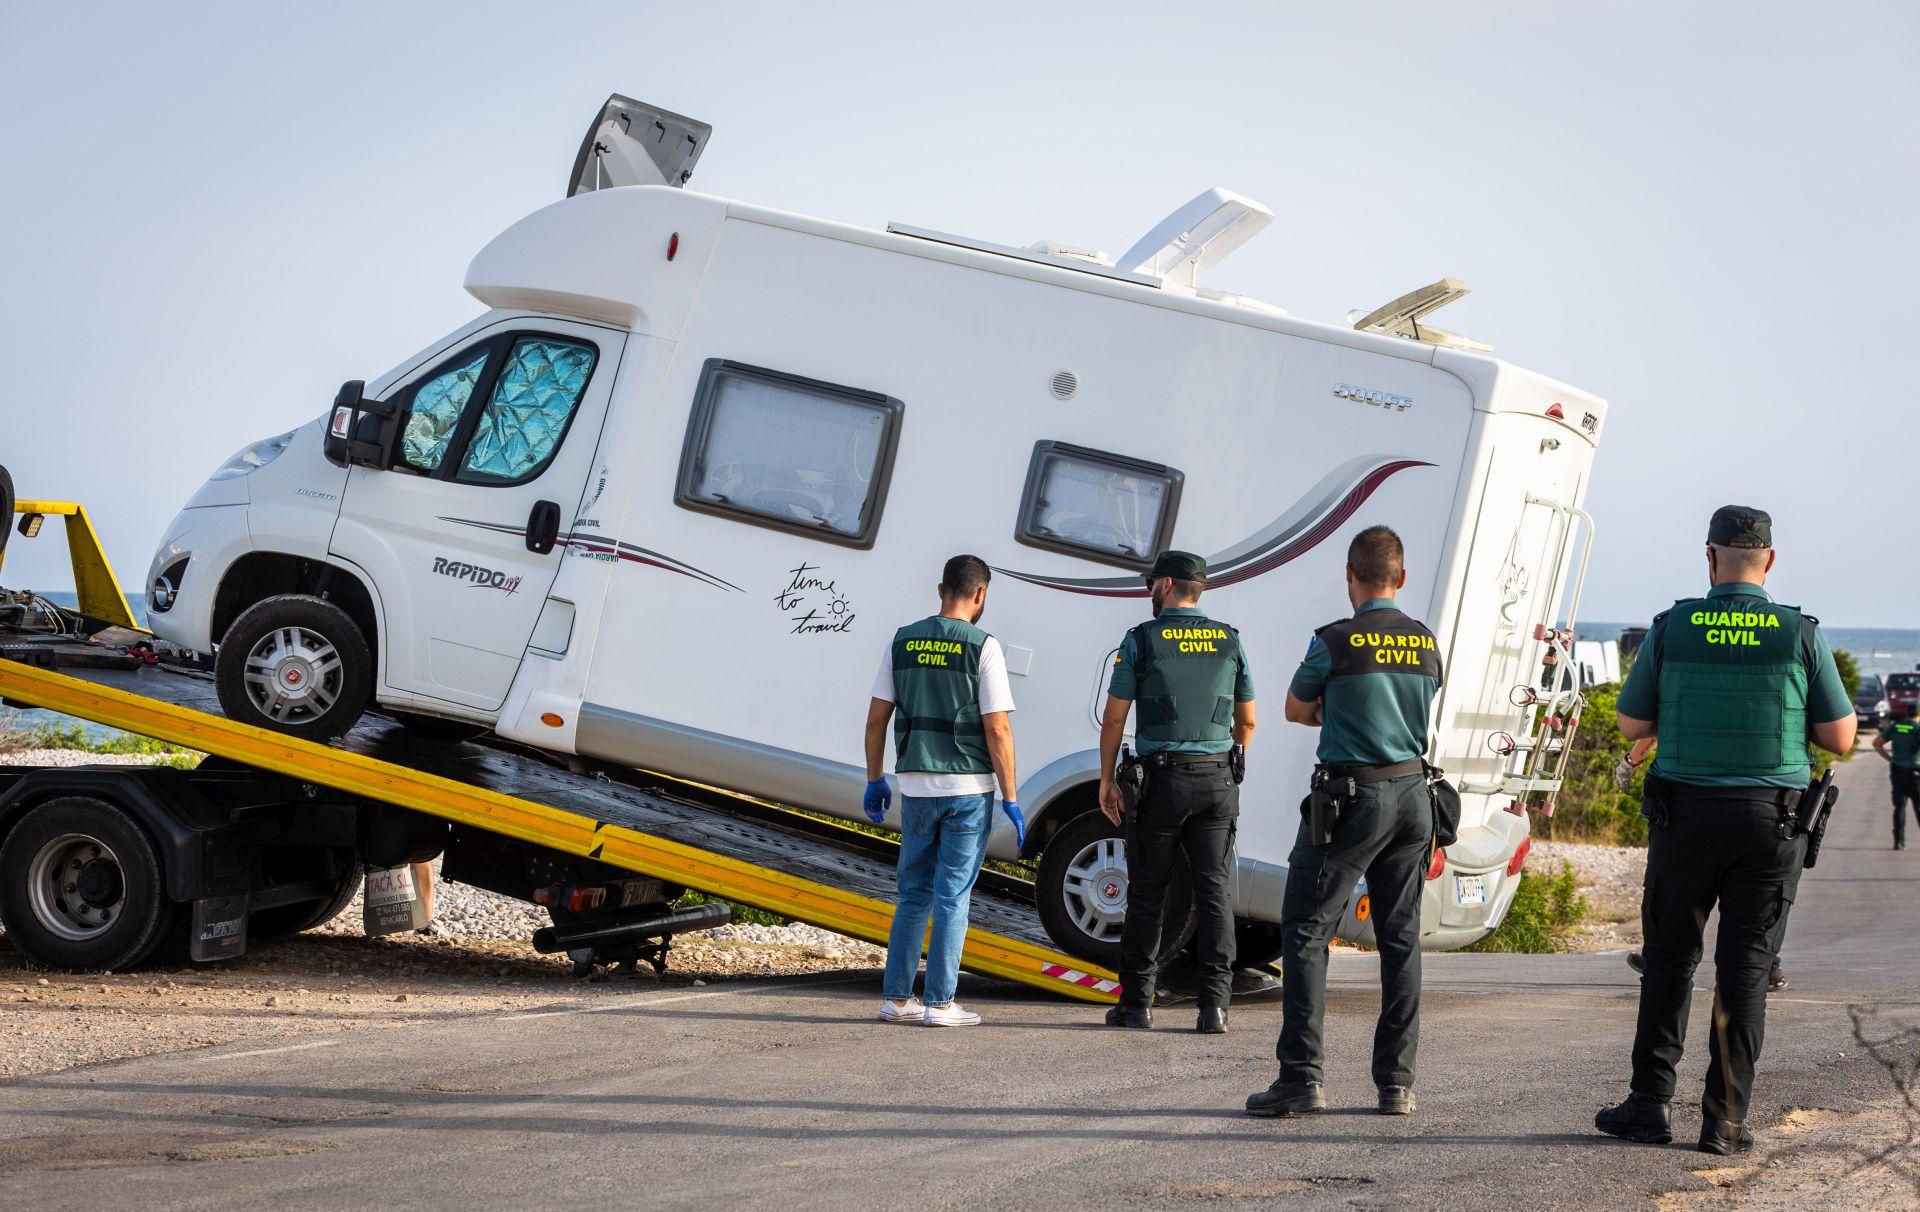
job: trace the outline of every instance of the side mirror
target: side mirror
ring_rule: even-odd
[[[391,402],[365,399],[363,380],[348,380],[338,391],[331,411],[323,444],[324,455],[338,467],[361,466],[382,470],[390,466],[398,429],[399,409]]]

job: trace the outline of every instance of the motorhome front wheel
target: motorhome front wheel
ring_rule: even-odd
[[[373,675],[369,646],[355,623],[342,609],[323,599],[307,595],[281,595],[260,602],[240,614],[221,641],[216,662],[216,685],[223,709],[232,719],[311,740],[324,741],[346,734],[370,703]]]
[[[1062,949],[1082,959],[1114,968],[1119,963],[1121,931],[1127,909],[1129,884],[1125,838],[1121,828],[1113,825],[1098,811],[1087,811],[1067,822],[1049,841],[1040,863],[1036,883],[1037,909],[1048,935]],[[1161,954],[1170,956],[1187,947],[1197,926],[1191,893],[1190,869],[1183,853],[1175,854],[1162,924]]]

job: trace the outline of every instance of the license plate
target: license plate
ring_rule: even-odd
[[[1462,905],[1478,905],[1486,903],[1486,877],[1482,875],[1456,875],[1458,902]]]

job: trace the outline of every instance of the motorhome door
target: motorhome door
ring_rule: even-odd
[[[498,709],[512,683],[557,572],[587,484],[625,339],[621,330],[531,316],[478,331],[386,394],[402,411],[390,468],[353,467],[331,545],[332,555],[364,571],[375,591],[383,621],[380,658],[386,690],[483,710]]]

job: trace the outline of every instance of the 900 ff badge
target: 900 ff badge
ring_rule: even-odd
[[[1383,392],[1378,390],[1341,382],[1334,385],[1332,391],[1335,396],[1380,408],[1401,412],[1409,410],[1414,401],[1412,397]]]

